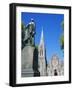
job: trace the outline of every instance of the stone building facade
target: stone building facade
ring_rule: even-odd
[[[59,59],[57,55],[53,55],[50,61],[47,65],[47,75],[50,76],[60,76],[64,75],[64,62],[60,60]]]

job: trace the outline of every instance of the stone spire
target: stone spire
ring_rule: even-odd
[[[43,30],[43,26],[42,29],[40,41],[40,45],[44,45],[44,39]]]
[[[45,53],[44,40],[43,32],[43,28],[42,28],[40,41],[39,48],[38,49],[39,53],[38,58],[39,64],[39,68],[40,76],[46,76],[46,66]]]

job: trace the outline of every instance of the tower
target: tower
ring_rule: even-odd
[[[44,40],[43,31],[43,27],[42,30],[41,34],[40,43],[38,49],[38,56],[39,68],[40,76],[46,76],[46,66],[45,53]]]

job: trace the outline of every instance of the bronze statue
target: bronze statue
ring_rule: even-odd
[[[34,46],[34,41],[35,29],[35,23],[33,19],[31,19],[30,23],[26,26],[24,31],[22,33],[23,38],[22,41],[22,48],[24,48],[24,46],[29,45]]]

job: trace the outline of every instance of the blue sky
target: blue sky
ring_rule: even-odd
[[[40,39],[42,28],[43,26],[44,40],[46,50],[46,54],[47,60],[48,61],[51,59],[52,55],[57,54],[60,59],[63,60],[64,56],[62,50],[60,48],[60,38],[63,32],[61,25],[61,23],[64,19],[64,15],[62,14],[49,14],[45,13],[47,14],[41,13],[30,13],[22,12],[21,17],[22,22],[25,23],[26,26],[30,21],[32,17],[33,18],[35,22],[36,26],[35,32],[36,30],[35,40],[35,44],[38,45],[39,45]]]

